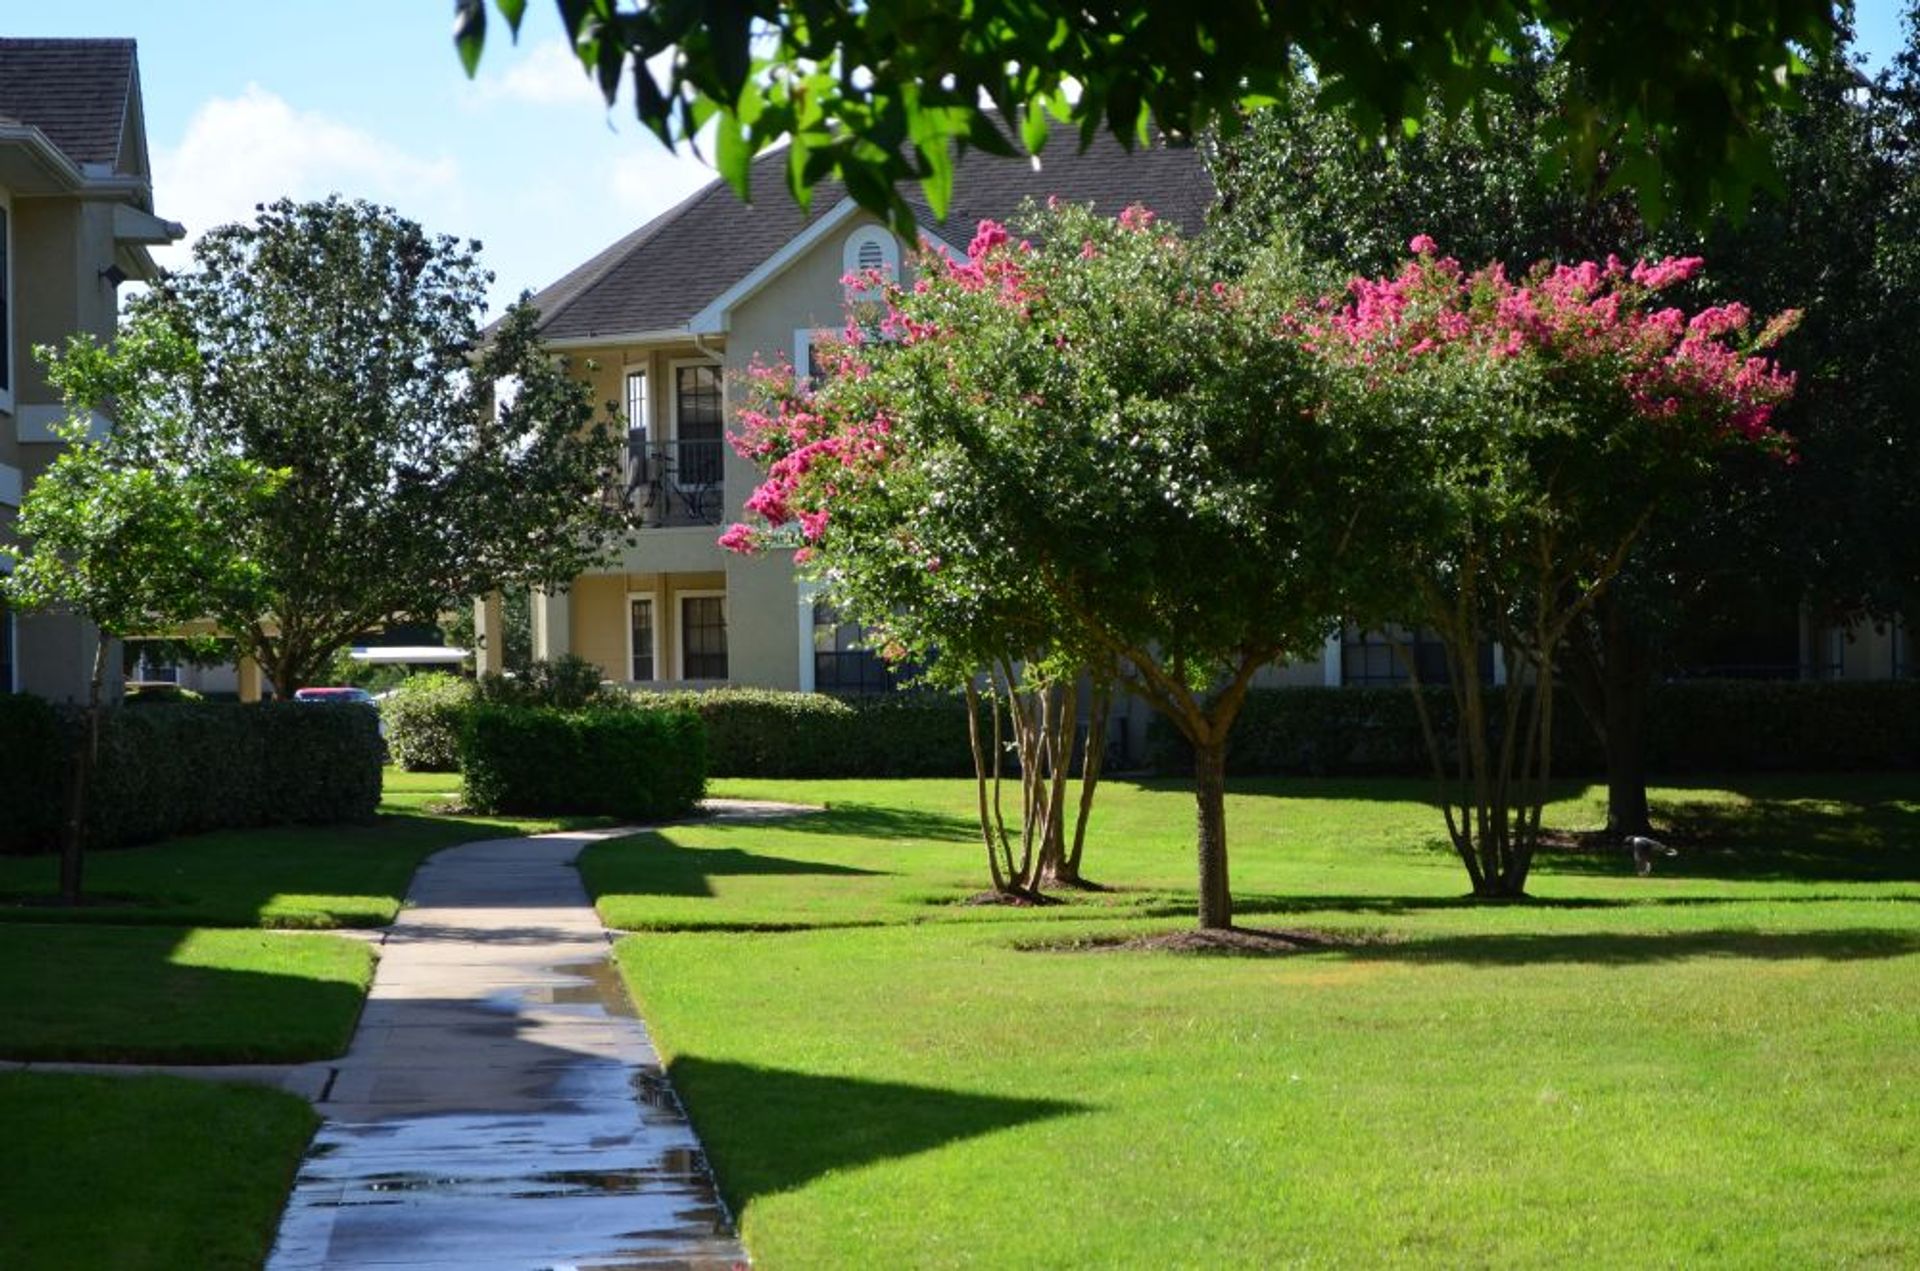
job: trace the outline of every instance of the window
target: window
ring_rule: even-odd
[[[867,645],[867,629],[860,624],[842,620],[830,604],[816,602],[813,607],[813,649],[815,669],[814,686],[816,692],[845,695],[855,695],[890,692],[898,687],[899,676],[905,669],[892,667]]]
[[[15,663],[15,640],[14,617],[6,601],[0,598],[0,695],[12,693],[16,688]]]
[[[653,597],[649,595],[629,596],[630,621],[629,634],[629,659],[630,679],[643,682],[655,680],[657,676],[657,630]]]
[[[709,363],[679,365],[674,368],[675,381],[674,410],[676,465],[680,484],[696,486],[719,485],[721,477],[724,407],[720,367]]]
[[[1404,656],[1410,654],[1423,685],[1445,685],[1450,681],[1445,647],[1433,633],[1424,630],[1414,633],[1411,642],[1400,636],[1392,637],[1379,632],[1356,632],[1349,630],[1343,640],[1341,652],[1341,684],[1354,686],[1406,684],[1409,676]],[[1494,679],[1493,650],[1491,644],[1482,644],[1477,661],[1482,683],[1492,683]],[[1396,650],[1395,646],[1407,644],[1412,648]]]
[[[724,594],[690,594],[682,596],[680,604],[681,678],[689,680],[722,680],[728,677],[727,629]]]
[[[140,640],[126,642],[123,646],[123,670],[130,681],[148,683],[180,683],[179,662],[174,650],[167,641]]]
[[[625,415],[629,431],[638,433],[644,436],[648,433],[650,420],[647,393],[647,372],[643,369],[628,372],[625,378]]]

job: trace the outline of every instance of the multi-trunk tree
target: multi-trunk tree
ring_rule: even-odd
[[[1020,241],[984,222],[963,261],[923,255],[913,284],[888,289],[886,314],[870,333],[855,329],[850,362],[811,398],[812,410],[751,422],[744,444],[769,475],[748,506],[769,524],[798,526],[810,567],[844,594],[874,596],[865,612],[909,640],[953,658],[963,675],[1036,646],[1066,653],[1068,667],[1097,658],[1179,730],[1195,752],[1200,925],[1231,926],[1224,788],[1226,739],[1259,668],[1320,647],[1333,615],[1353,609],[1384,571],[1373,552],[1392,552],[1390,511],[1402,494],[1366,411],[1348,412],[1327,391],[1323,362],[1296,334],[1312,310],[1293,270],[1280,258],[1237,286],[1218,282],[1198,249],[1135,208],[1112,220],[1063,206],[1033,214]],[[755,530],[729,530],[729,542],[751,544]]]
[[[1437,631],[1446,650],[1455,735],[1440,738],[1414,682],[1451,840],[1479,897],[1524,896],[1550,782],[1557,659],[1574,625],[1600,601],[1660,508],[1697,497],[1727,454],[1759,449],[1791,462],[1789,441],[1769,423],[1794,382],[1763,355],[1800,317],[1790,311],[1754,332],[1751,313],[1737,302],[1686,313],[1659,296],[1699,272],[1700,258],[1539,266],[1517,281],[1497,264],[1470,274],[1422,235],[1410,243],[1415,256],[1393,278],[1354,281],[1348,302],[1318,320],[1310,337],[1375,413],[1394,422],[1393,460],[1417,475],[1402,537],[1412,545],[1396,570],[1402,621]],[[1509,686],[1496,708],[1479,675],[1479,650],[1497,641],[1508,656]],[[1452,781],[1441,772],[1449,752],[1458,764]]]

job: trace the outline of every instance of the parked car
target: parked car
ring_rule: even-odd
[[[297,702],[326,704],[343,703],[367,706],[375,711],[380,735],[384,746],[387,733],[386,721],[374,696],[365,689],[349,686],[302,687],[294,692],[293,700]]]

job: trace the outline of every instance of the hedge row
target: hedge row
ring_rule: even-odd
[[[1920,682],[1778,682],[1698,680],[1655,685],[1648,704],[1648,766],[1653,773],[1877,769],[1920,767]],[[1235,775],[1425,773],[1429,767],[1412,692],[1406,688],[1294,687],[1250,692],[1229,744],[1228,770]],[[1570,694],[1556,693],[1555,769],[1570,775],[1598,773],[1605,764],[1599,741]],[[1190,772],[1191,751],[1163,717],[1154,717],[1148,728],[1149,763],[1164,772]],[[1451,736],[1453,709],[1447,689],[1423,689],[1443,739]]]
[[[461,731],[460,758],[465,803],[478,811],[523,814],[600,814],[636,820],[656,820],[687,814],[704,794],[706,773],[704,730],[698,718],[687,710],[625,708],[569,711],[556,708],[481,704],[467,710]]]
[[[847,699],[815,694],[752,689],[721,689],[702,692],[638,693],[633,696],[638,703],[680,705],[692,710],[705,722],[709,772],[724,777],[845,778],[961,776],[973,773],[963,699],[930,693],[902,693]]]
[[[285,702],[252,705],[187,703],[109,709],[103,716],[98,762],[88,797],[88,848],[119,846],[208,830],[285,823],[323,824],[372,819],[380,798],[382,754],[376,714],[360,708]],[[54,849],[69,784],[71,756],[84,739],[84,714],[23,697],[0,699],[0,841],[9,852]]]

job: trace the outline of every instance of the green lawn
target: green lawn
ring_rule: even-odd
[[[0,1154],[0,1267],[73,1271],[240,1271],[259,1267],[270,1247],[285,1196],[317,1118],[301,1099],[274,1091],[212,1085],[162,1077],[114,1078],[0,1072],[0,1125],[5,1127],[7,1150]]]
[[[1192,803],[1177,786],[1112,785],[1103,795],[1088,872],[1119,889],[1059,908],[1020,911],[945,903],[980,889],[967,783],[720,783],[716,793],[826,802],[830,812],[782,825],[693,826],[592,848],[583,868],[608,920],[654,930],[622,940],[617,953],[761,1265],[1193,1266],[1342,1265],[1912,1265],[1920,1256],[1911,1185],[1920,1139],[1920,792],[1911,776],[1751,780],[1658,791],[1655,798],[1685,853],[1652,879],[1634,879],[1620,857],[1568,854],[1542,863],[1530,906],[1471,905],[1418,782],[1240,782],[1229,809],[1242,922],[1365,935],[1350,947],[1273,959],[1027,948],[1183,926],[1190,903]],[[1570,828],[1599,820],[1598,791],[1573,790],[1551,819]]]
[[[459,777],[451,774],[411,774],[388,769],[381,815],[370,825],[273,827],[186,836],[156,844],[88,854],[86,866],[87,905],[76,910],[50,906],[58,878],[54,857],[0,858],[0,921],[44,923],[49,921],[214,926],[317,928],[384,926],[394,919],[416,867],[430,853],[462,842],[606,823],[598,818],[524,819],[430,814],[427,807],[457,794]]]
[[[178,1062],[291,1062],[338,1056],[348,1043],[372,972],[373,952],[365,943],[334,936],[215,929],[19,924],[0,928],[0,1059]]]

